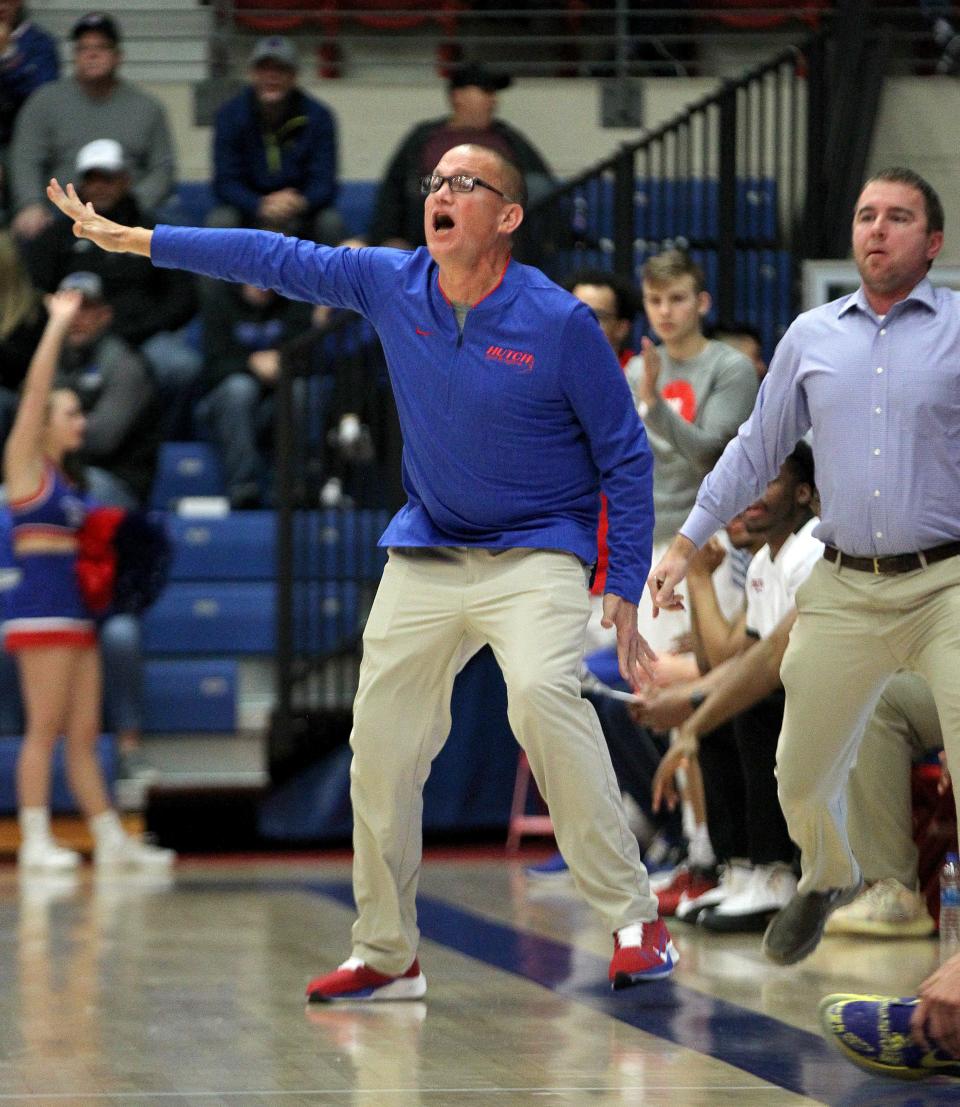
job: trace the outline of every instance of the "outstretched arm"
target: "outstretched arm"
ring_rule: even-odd
[[[87,239],[108,252],[127,252],[150,257],[153,230],[138,227],[125,227],[96,213],[92,204],[81,202],[72,183],[68,183],[65,192],[55,178],[49,182],[46,190],[49,200],[73,222],[73,232],[76,237]]]
[[[14,423],[4,446],[4,473],[9,497],[15,501],[35,492],[40,479],[42,463],[42,434],[47,418],[49,396],[67,331],[82,301],[82,294],[76,291],[57,292],[48,299],[48,321],[28,369]]]

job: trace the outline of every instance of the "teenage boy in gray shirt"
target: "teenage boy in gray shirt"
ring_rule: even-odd
[[[666,547],[694,504],[700,483],[753,408],[758,388],[756,372],[748,359],[730,346],[704,337],[702,325],[712,303],[701,268],[680,250],[670,250],[648,259],[642,270],[643,305],[650,326],[662,343],[658,346],[644,337],[641,354],[629,361],[626,372],[654,455],[654,562]],[[669,651],[690,626],[686,612],[662,612],[655,622],[647,605],[641,609],[642,632],[657,652]]]

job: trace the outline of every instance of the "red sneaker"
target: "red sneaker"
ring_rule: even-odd
[[[717,880],[715,874],[708,870],[684,867],[678,869],[671,883],[656,892],[661,917],[669,917],[674,915],[681,897],[685,895],[688,900],[696,898],[717,886]]]
[[[390,976],[382,974],[367,966],[359,958],[350,958],[335,971],[312,980],[308,985],[306,994],[309,1003],[319,1003],[339,1001],[377,1001],[419,999],[426,993],[426,980],[416,959],[402,976]]]
[[[657,917],[656,921],[632,924],[621,928],[614,934],[614,953],[608,970],[613,990],[620,990],[642,982],[664,978],[672,972],[680,957],[662,920]]]

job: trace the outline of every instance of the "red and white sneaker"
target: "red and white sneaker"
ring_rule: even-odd
[[[655,921],[626,925],[614,933],[614,953],[608,970],[613,990],[620,990],[642,982],[660,979],[670,975],[678,962],[679,955],[662,920],[658,917]]]
[[[655,889],[651,880],[651,889],[657,897],[660,916],[665,917],[674,916],[682,897],[688,900],[696,898],[715,887],[718,883],[714,871],[684,865],[677,869],[670,883]]]
[[[360,959],[351,957],[334,972],[316,978],[307,985],[307,998],[309,1003],[319,1003],[339,1001],[381,1001],[418,999],[424,996],[426,991],[426,981],[416,958],[403,976],[390,976],[382,974],[369,967]]]

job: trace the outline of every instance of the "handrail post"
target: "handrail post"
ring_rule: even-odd
[[[616,159],[614,170],[614,269],[617,274],[632,283],[634,276],[635,253],[634,248],[635,229],[634,210],[634,197],[636,189],[635,174],[635,150],[625,145]]]
[[[294,474],[295,433],[294,424],[294,369],[281,354],[281,369],[278,380],[275,422],[277,510],[276,647],[276,714],[271,734],[275,744],[283,748],[291,741],[293,702],[294,636],[293,625],[294,579],[294,550],[293,546],[294,496],[297,485]]]
[[[737,245],[736,226],[737,188],[737,88],[731,83],[724,88],[719,98],[718,159],[719,220],[718,233],[718,316],[722,321],[735,318],[736,280],[736,251]]]

